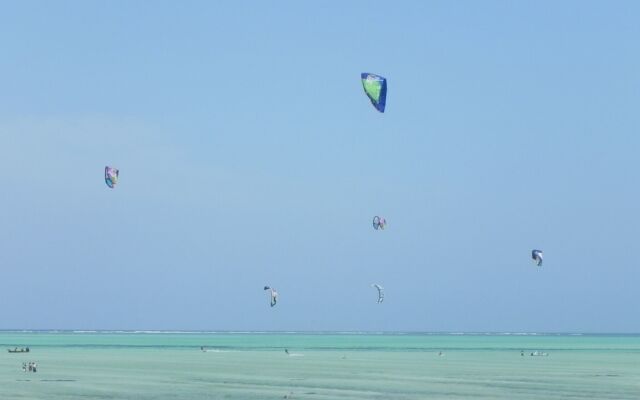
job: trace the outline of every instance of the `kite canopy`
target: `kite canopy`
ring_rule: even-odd
[[[269,286],[264,286],[264,291],[269,290],[270,292],[270,306],[273,307],[276,305],[277,301],[278,295],[277,291]]]
[[[540,250],[535,249],[533,250],[532,251],[531,256],[534,261],[539,268],[542,264],[543,260],[543,252]]]
[[[372,104],[379,112],[383,113],[385,109],[387,89],[387,79],[372,73],[361,73],[362,84],[365,92]]]
[[[377,303],[379,304],[383,302],[384,300],[384,291],[383,287],[377,284],[370,285],[378,290],[378,298]]]
[[[387,224],[386,221],[387,220],[383,217],[375,216],[373,219],[372,224],[374,229],[376,230],[381,229],[379,230],[384,230]]]
[[[114,188],[117,183],[119,174],[119,170],[115,168],[107,166],[105,168],[105,181],[108,187],[110,188]]]

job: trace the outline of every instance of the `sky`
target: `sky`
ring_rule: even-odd
[[[84,329],[517,332],[639,332],[640,172],[638,153],[640,149],[640,3],[631,1],[458,1],[336,2],[5,1],[0,14],[0,200],[0,329]],[[372,72],[388,78],[387,110],[378,114],[362,91],[360,72]],[[120,169],[120,181],[113,191],[103,182],[106,164]],[[544,267],[537,269],[529,256],[533,247],[544,250]],[[264,284],[278,288],[279,304],[271,309]],[[370,221],[377,214],[389,221],[385,231],[374,231]],[[385,302],[379,305],[373,283],[385,286]]]

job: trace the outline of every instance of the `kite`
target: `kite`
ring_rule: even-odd
[[[278,297],[278,295],[277,291],[269,286],[265,286],[264,288],[265,292],[266,290],[270,290],[270,306],[273,307],[276,305]]]
[[[543,252],[540,250],[534,249],[533,251],[532,249],[531,256],[532,258],[538,267],[542,266],[543,258]]]
[[[373,105],[379,112],[384,113],[386,103],[387,85],[387,80],[384,78],[375,74],[369,73],[361,73],[361,79],[364,90]]]
[[[377,303],[379,304],[383,302],[384,300],[384,291],[383,287],[377,284],[370,285],[378,290],[378,298]]]
[[[113,189],[117,183],[119,174],[119,170],[115,168],[107,166],[105,168],[105,181],[108,187]]]
[[[373,219],[372,224],[374,229],[377,230],[384,230],[387,224],[386,219],[383,217],[375,216]]]

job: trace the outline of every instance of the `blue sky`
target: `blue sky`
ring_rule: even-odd
[[[406,330],[435,331],[555,331],[638,332],[639,177],[640,79],[640,5],[636,2],[275,2],[23,2],[5,2],[0,20],[0,209],[1,329]],[[367,71],[388,77],[387,112],[377,114],[363,93],[358,74]],[[119,187],[109,191],[102,178],[105,164],[121,169]],[[266,283],[280,290],[280,303],[272,310],[262,289]],[[532,247],[545,250],[545,267],[538,271],[529,259]],[[386,216],[389,229],[376,233],[369,222],[375,214]],[[386,287],[385,304],[377,305],[374,281]]]

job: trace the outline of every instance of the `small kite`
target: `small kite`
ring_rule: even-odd
[[[105,170],[105,181],[108,187],[113,189],[117,183],[119,174],[119,170],[115,168],[106,165]]]
[[[273,307],[276,305],[278,297],[278,293],[275,289],[270,287],[271,286],[264,286],[264,290],[270,290],[270,306]]]
[[[361,79],[364,90],[373,105],[379,112],[384,113],[386,103],[387,87],[387,80],[383,77],[370,73],[361,73]]]
[[[374,229],[377,230],[384,230],[387,224],[386,220],[384,217],[374,216],[372,223]]]
[[[540,250],[534,249],[533,251],[532,249],[531,256],[532,258],[538,267],[542,266],[543,258],[543,252]]]
[[[377,289],[378,293],[378,298],[377,303],[379,304],[383,302],[384,300],[384,291],[383,287],[377,284],[372,284],[371,287],[373,287]]]

